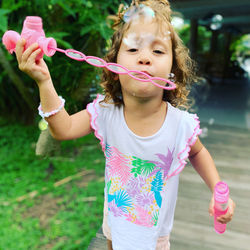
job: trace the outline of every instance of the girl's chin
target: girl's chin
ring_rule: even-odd
[[[137,80],[133,80],[133,82],[130,81],[126,83],[122,84],[122,88],[124,93],[126,92],[127,94],[138,97],[144,97],[142,98],[148,97],[148,98],[153,96],[155,95],[162,94],[163,90],[157,87],[150,82],[142,82]]]
[[[157,96],[161,94],[162,94],[162,90],[154,86],[149,86],[145,87],[141,87],[130,91],[130,95],[135,96],[133,97],[144,98],[152,98],[153,96]]]

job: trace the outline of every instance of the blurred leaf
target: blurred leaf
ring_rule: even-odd
[[[72,45],[68,42],[62,39],[65,37],[69,36],[70,34],[67,32],[47,32],[46,35],[48,37],[53,37],[56,41],[58,46],[59,45],[63,47],[69,49],[67,48],[72,48]]]
[[[74,10],[71,8],[70,7],[68,4],[61,2],[57,3],[70,15],[74,16],[72,17],[76,17],[75,14],[76,16],[75,10]]]
[[[95,30],[97,26],[98,25],[94,24],[92,25],[83,27],[80,32],[81,37],[82,36],[88,33],[92,30]]]
[[[3,0],[2,3],[2,4],[1,8],[3,9],[7,9],[11,11],[14,11],[18,9],[24,5],[23,1],[18,1],[18,3],[14,3],[17,1],[13,0]]]
[[[11,12],[11,10],[5,9],[0,9],[0,21],[1,19],[0,26],[0,31],[5,32],[8,28],[8,19],[6,15],[7,14]]]

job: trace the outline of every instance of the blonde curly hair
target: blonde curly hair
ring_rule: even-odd
[[[175,79],[176,89],[169,91],[164,90],[163,100],[167,101],[175,107],[181,107],[186,109],[190,107],[191,103],[188,97],[190,90],[191,84],[195,82],[197,79],[195,72],[195,62],[190,58],[188,49],[186,48],[171,24],[171,16],[172,12],[168,0],[134,0],[129,8],[124,7],[124,5],[120,5],[118,12],[115,16],[109,16],[114,22],[112,27],[114,30],[111,47],[104,58],[105,61],[116,63],[118,52],[120,48],[124,33],[129,29],[131,23],[123,21],[124,14],[131,8],[140,4],[150,7],[155,12],[155,20],[160,24],[159,26],[163,28],[164,24],[168,26],[172,42],[173,63],[171,72],[175,74]],[[105,69],[104,69],[101,80],[101,86],[103,87],[105,96],[104,101],[106,104],[111,102],[118,106],[123,104],[120,81],[115,76],[115,74]]]

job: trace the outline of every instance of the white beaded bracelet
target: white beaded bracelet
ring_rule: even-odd
[[[50,112],[43,113],[41,105],[41,103],[38,108],[39,114],[43,119],[51,116],[56,114],[57,113],[63,108],[65,103],[65,99],[63,99],[60,95],[59,97],[61,101],[61,104],[58,109],[56,109]]]

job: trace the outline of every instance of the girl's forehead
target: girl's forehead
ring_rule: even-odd
[[[145,41],[152,42],[156,40],[160,40],[167,43],[171,41],[171,32],[168,25],[167,24],[159,23],[156,21],[148,22],[144,22],[143,20],[139,22],[132,22],[129,27],[125,33],[123,37],[123,42],[125,42],[129,40],[132,41],[141,41],[141,40]]]
[[[160,23],[157,21],[146,22],[143,20],[136,22],[132,22],[129,26],[125,34],[133,32],[135,32],[135,31],[140,33],[140,32],[144,33],[147,32],[157,36],[165,35],[166,32],[170,32],[170,30],[168,24],[162,22]]]
[[[153,34],[151,35],[158,36],[165,36],[166,31],[169,31],[169,24],[166,20],[165,15],[162,14],[161,11],[156,12],[150,7],[143,4],[140,4],[136,6],[133,6],[126,11],[123,17],[123,21],[126,23],[127,27],[127,33],[132,32],[149,32]]]

